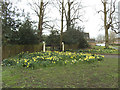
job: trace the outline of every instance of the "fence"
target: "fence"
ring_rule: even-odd
[[[27,52],[25,51],[34,52],[38,52],[42,51],[42,45],[41,44],[39,45],[10,45],[2,46],[2,60],[9,57],[14,56],[22,52]],[[65,50],[69,50],[70,49],[75,50],[79,49],[78,46],[80,45],[76,44],[70,45],[65,44]],[[53,50],[50,48],[54,48],[52,46],[48,46],[47,48],[46,46],[46,50]],[[54,47],[55,50],[59,50],[59,46],[55,46],[57,47]]]
[[[79,44],[75,44],[69,45],[65,44],[65,50],[69,50],[70,49],[75,50],[79,49]]]
[[[10,45],[8,46],[7,44],[6,46],[2,46],[2,60],[11,56],[14,56],[22,52],[27,52],[25,51],[34,52],[38,52],[42,50],[42,45]]]
[[[69,49],[75,50],[79,49],[79,44],[70,44],[72,45],[65,44],[65,50],[71,50]],[[50,50],[55,51],[53,50],[57,51],[55,50],[60,50],[60,46],[59,45],[57,46],[53,46],[49,45],[47,46],[46,44],[46,50]]]

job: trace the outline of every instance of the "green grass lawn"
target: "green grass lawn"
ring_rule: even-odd
[[[104,46],[92,46],[92,48],[97,49],[104,49],[106,47]]]
[[[7,66],[3,66],[2,69],[2,80],[3,82],[2,87],[5,88],[25,88],[23,87],[30,88],[117,88],[118,86],[118,58],[116,57],[110,58],[112,57],[105,57],[105,59],[104,60],[100,62],[89,63],[85,63],[79,62],[81,63],[63,65],[61,66],[57,65],[50,67],[41,67],[37,69],[35,69],[20,67],[10,66],[12,67]]]
[[[119,49],[120,47],[120,46],[111,46],[109,47],[114,47]]]
[[[96,54],[94,53],[103,54],[120,54],[120,51],[117,49],[112,48],[112,46],[109,47],[109,49],[105,49],[105,46],[92,46],[89,50],[88,48],[86,49],[81,49],[76,52],[80,52],[87,53],[91,53]],[[115,46],[114,45],[114,47],[115,47]]]
[[[97,49],[99,49],[104,50],[105,46],[92,46],[92,48]],[[110,50],[112,50],[112,48],[113,47],[119,48],[120,46],[113,46],[109,46],[109,48],[111,48]]]

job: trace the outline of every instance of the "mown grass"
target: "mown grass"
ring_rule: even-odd
[[[2,67],[2,78],[3,82],[2,87],[5,88],[117,88],[118,86],[118,58],[116,57],[105,57],[104,61],[91,63],[90,64],[86,63],[68,64],[69,65],[58,66],[58,65],[50,67],[40,67],[37,69],[32,70],[31,68],[17,67],[12,67],[6,66]]]
[[[104,50],[105,48],[105,46],[92,46],[91,48],[95,49],[99,49]],[[111,47],[115,47],[118,48],[120,46],[109,46],[109,50],[110,50],[114,49]]]
[[[112,48],[111,46],[107,49],[106,50],[105,46],[92,46],[89,50],[88,48],[86,49],[81,49],[76,51],[79,52],[88,53],[99,54],[120,54],[120,50]]]

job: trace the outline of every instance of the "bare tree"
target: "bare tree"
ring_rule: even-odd
[[[64,0],[62,0],[62,9],[61,22],[61,27],[60,40],[60,50],[62,50],[62,47],[61,49],[62,45],[63,35],[63,21],[64,9]]]
[[[32,10],[35,12],[39,19],[38,24],[38,31],[39,29],[38,34],[41,42],[41,39],[42,37],[41,38],[43,30],[43,24],[47,21],[44,20],[45,18],[46,13],[45,15],[46,6],[47,6],[49,2],[43,2],[43,0],[36,0],[38,1],[33,0],[31,4],[30,2],[29,5],[30,5]]]
[[[64,0],[54,0],[56,1],[56,5],[55,2],[53,2],[51,3],[55,6],[54,7],[58,9],[61,16],[61,21],[60,34],[60,50],[62,50],[62,45],[63,37],[63,33],[64,25],[63,27],[64,17]]]
[[[118,32],[115,26],[116,25],[120,22],[117,22],[115,21],[116,19],[114,15],[115,13],[116,8],[115,7],[116,0],[111,0],[110,2],[107,0],[101,0],[102,4],[103,4],[104,10],[101,10],[97,13],[102,12],[103,12],[104,16],[104,22],[105,36],[105,47],[108,48],[109,48],[109,43],[108,39],[109,41],[108,35],[108,31],[109,29],[113,30],[116,34],[120,33],[120,32]]]
[[[81,2],[77,2],[74,0],[71,1],[69,0],[66,2],[63,0],[54,0],[56,1],[56,5],[54,1],[53,3],[54,7],[55,7],[59,10],[61,17],[61,23],[60,38],[60,50],[61,48],[62,41],[63,37],[62,39],[63,35],[63,31],[64,27],[67,27],[67,30],[70,30],[68,29],[72,26],[70,25],[75,25],[77,21],[77,20],[82,21],[81,19],[80,19],[82,15],[81,14],[80,12],[82,8]],[[64,18],[64,14],[65,16],[66,25],[64,26],[63,27]]]
[[[101,34],[99,34],[96,39],[97,39],[98,44],[99,43],[103,43],[105,40],[105,36]]]
[[[109,36],[109,42],[110,44],[114,44],[114,43],[116,39],[116,33],[114,31],[110,31]]]
[[[65,12],[66,22],[67,26],[67,30],[70,30],[68,29],[72,26],[70,25],[74,25],[78,22],[75,20],[83,21],[80,19],[82,15],[80,12],[83,7],[82,6],[80,1],[78,2],[75,0],[71,0],[73,1],[68,0],[67,5],[68,9],[64,8]]]

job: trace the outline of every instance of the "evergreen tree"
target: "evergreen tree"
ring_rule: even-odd
[[[46,38],[46,42],[48,46],[49,45],[53,47],[54,50],[54,47],[59,46],[60,42],[59,44],[60,40],[60,36],[58,32],[59,31],[53,30],[51,30],[51,34]]]
[[[11,2],[6,0],[4,0],[2,3],[2,17],[1,15],[2,23],[2,41],[3,45],[6,44],[10,43],[11,38],[14,38],[12,34],[14,34],[14,30],[15,32],[18,28],[20,24],[20,20],[18,19],[14,19],[19,16],[19,13],[16,13],[16,9],[14,8],[13,7]]]
[[[82,28],[77,28],[77,30],[74,26],[72,27],[63,34],[63,40],[65,43],[66,44],[70,45],[74,44],[78,44],[79,45],[78,48],[87,48],[89,46],[87,42],[84,37],[84,31],[83,33]]]
[[[19,36],[18,43],[19,44],[37,44],[38,43],[38,39],[36,34],[35,36],[34,30],[32,26],[32,22],[28,19],[30,18],[27,18],[24,23],[20,26],[18,33],[18,38]]]

